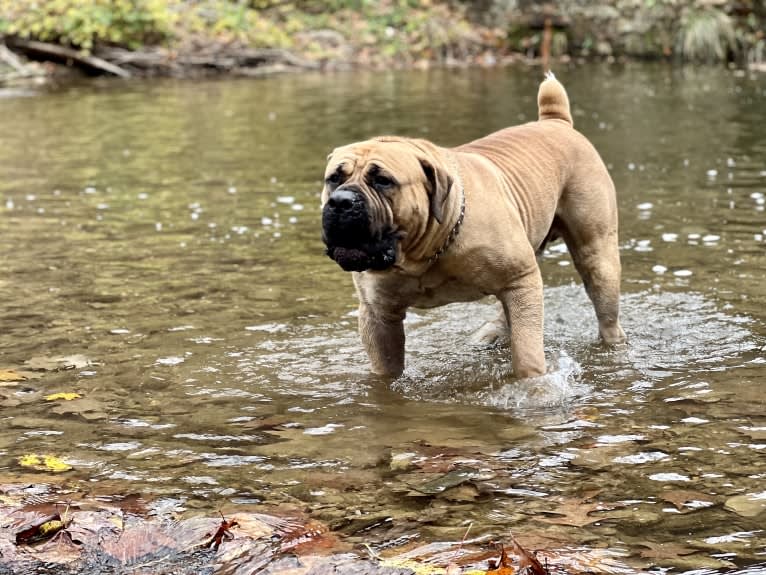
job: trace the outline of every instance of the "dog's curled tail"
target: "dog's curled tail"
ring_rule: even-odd
[[[558,119],[566,121],[571,125],[573,124],[568,97],[563,85],[556,79],[553,73],[549,71],[539,88],[538,95],[539,120]]]

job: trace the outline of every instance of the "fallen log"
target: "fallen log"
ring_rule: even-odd
[[[237,67],[255,67],[266,64],[280,64],[291,67],[307,69],[319,69],[319,64],[296,55],[288,51],[280,49],[265,49],[235,48],[225,47],[213,50],[206,50],[195,52],[172,52],[162,49],[150,49],[138,51],[112,47],[99,48],[96,54],[103,59],[121,66],[134,66],[140,68],[174,68],[178,66],[203,67],[221,69],[225,70]]]
[[[237,54],[238,66],[243,67],[251,67],[260,63],[280,64],[284,64],[292,67],[308,69],[317,69],[320,67],[318,63],[298,56],[286,50],[280,49],[246,49]]]
[[[320,68],[318,63],[297,56],[288,51],[279,49],[264,49],[236,48],[234,49],[223,49],[214,53],[200,53],[192,55],[178,55],[177,62],[182,65],[228,70],[236,68],[253,68],[265,65],[281,65],[294,68],[313,69]]]
[[[282,49],[257,49],[244,46],[214,45],[200,51],[170,50],[160,47],[152,47],[141,50],[132,50],[116,47],[99,46],[92,54],[85,54],[70,48],[44,42],[9,37],[6,42],[16,50],[36,58],[42,57],[73,62],[80,67],[125,78],[135,75],[165,75],[182,76],[198,74],[202,71],[232,72],[241,75],[259,75],[293,69],[320,69],[320,64]],[[9,49],[10,58],[16,56]],[[1,52],[0,60],[4,60]]]
[[[97,56],[107,61],[119,66],[129,66],[143,69],[160,68],[173,68],[175,65],[173,53],[163,49],[151,49],[140,51],[131,50],[115,47],[101,47],[96,52]]]
[[[11,46],[27,54],[71,61],[84,68],[125,78],[129,78],[133,75],[127,70],[98,57],[86,54],[70,48],[49,43],[32,40],[28,40],[17,38],[6,40]]]

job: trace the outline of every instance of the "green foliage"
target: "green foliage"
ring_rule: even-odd
[[[353,29],[363,45],[377,48],[385,57],[394,58],[405,56],[409,59],[425,58],[438,60],[450,55],[464,55],[469,44],[476,44],[474,30],[460,7],[431,0],[393,0],[383,1],[361,0],[344,0],[314,1],[307,4],[333,6],[335,10],[325,11],[325,25],[342,33]]]
[[[179,36],[191,34],[225,42],[236,41],[258,47],[290,47],[291,43],[289,33],[278,19],[267,17],[264,11],[256,9],[244,2],[234,2],[227,0],[200,0],[192,3],[188,2],[184,3],[180,11]],[[255,0],[254,4],[262,6],[274,3]]]
[[[467,59],[488,50],[519,50],[531,55],[542,41],[539,28],[531,28],[522,16],[541,13],[533,1],[518,2],[519,10],[506,9],[507,21],[498,20],[483,26],[469,17],[481,19],[479,11],[511,4],[508,0],[0,0],[0,35],[12,35],[65,44],[89,51],[101,43],[134,48],[163,42],[179,49],[193,50],[214,43],[284,48],[318,59],[347,59],[384,64],[422,60],[441,60],[452,57]],[[576,3],[556,3],[561,14],[573,16],[569,28],[554,31],[551,48],[554,55],[575,52],[588,53],[600,42],[606,42],[622,53],[642,57],[679,55],[691,61],[723,61],[739,53],[751,61],[762,61],[766,51],[762,22],[766,16],[763,0],[739,0],[739,11],[725,12],[731,1],[722,6],[701,0],[582,0]],[[592,15],[595,8],[614,15],[607,25],[597,24]]]
[[[170,36],[177,15],[170,8],[171,0],[30,0],[22,2],[18,0],[0,0],[0,32],[70,45],[89,51],[97,43],[121,44],[133,47],[146,42],[158,42]]]

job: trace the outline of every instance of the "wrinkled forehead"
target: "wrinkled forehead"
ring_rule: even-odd
[[[325,173],[329,175],[337,171],[348,175],[355,173],[365,172],[372,168],[387,172],[395,172],[403,170],[417,161],[410,146],[403,142],[382,140],[371,140],[351,144],[337,148],[328,156],[328,161]]]

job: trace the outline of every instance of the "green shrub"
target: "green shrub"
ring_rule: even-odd
[[[238,42],[256,47],[276,47],[287,48],[291,46],[290,31],[281,15],[281,11],[294,12],[289,5],[276,3],[272,0],[265,1],[251,0],[250,4],[246,2],[237,2],[230,0],[196,0],[195,2],[175,0],[180,3],[178,33],[182,40],[189,35],[225,42]],[[266,4],[276,4],[270,11],[265,9]],[[252,3],[261,8],[253,8]]]
[[[174,0],[0,0],[0,33],[70,45],[89,52],[96,43],[108,43],[134,47],[147,42],[157,42],[169,37],[177,14],[170,5]]]

